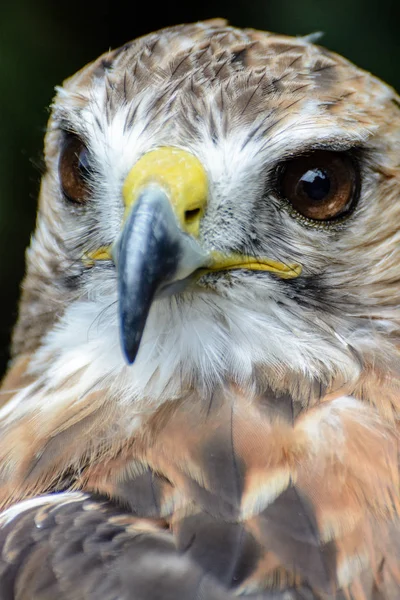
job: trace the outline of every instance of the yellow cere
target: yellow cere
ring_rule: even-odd
[[[208,188],[208,181],[206,173],[200,161],[192,154],[184,150],[174,147],[160,147],[143,155],[132,168],[125,181],[123,188],[123,193],[126,209],[125,217],[138,197],[142,189],[150,184],[155,183],[161,186],[167,194],[183,230],[197,238],[199,234],[200,222],[207,204]]]

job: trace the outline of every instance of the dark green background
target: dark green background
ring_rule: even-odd
[[[130,39],[163,26],[217,16],[227,17],[233,25],[247,26],[290,34],[305,34],[316,31],[325,31],[322,43],[383,78],[395,87],[400,88],[400,44],[398,40],[398,3],[393,0],[370,2],[363,0],[216,0],[178,1],[164,0],[161,5],[150,1],[72,0],[18,0],[12,4],[4,0],[0,0],[0,279],[1,304],[0,333],[0,373],[6,364],[10,332],[16,317],[18,290],[24,267],[24,251],[34,224],[37,194],[40,177],[40,162],[43,136],[54,86],[101,53]]]

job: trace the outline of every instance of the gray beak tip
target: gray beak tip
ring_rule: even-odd
[[[134,362],[136,358],[139,346],[139,344],[135,347],[126,343],[126,339],[124,336],[122,345],[123,349],[123,352],[126,362],[128,365],[132,365]]]

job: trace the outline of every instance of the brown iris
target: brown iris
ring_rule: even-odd
[[[358,172],[354,160],[345,153],[319,150],[311,154],[287,161],[284,165],[280,179],[280,192],[291,204],[295,210],[306,218],[319,221],[326,221],[343,217],[350,212],[355,202],[358,188]]]
[[[85,203],[89,196],[89,178],[90,172],[88,151],[84,143],[76,135],[68,135],[62,149],[59,161],[59,173],[62,190],[67,199],[73,202],[81,204]]]

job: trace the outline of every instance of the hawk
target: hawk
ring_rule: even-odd
[[[390,87],[339,56],[315,45],[311,37],[295,38],[228,26],[222,19],[164,29],[110,51],[71,77],[57,90],[45,140],[46,171],[42,179],[36,229],[29,248],[18,321],[14,332],[11,364],[2,385],[0,415],[0,600],[161,600],[182,599],[227,600],[238,596],[268,600],[397,600],[400,596],[400,521],[398,446],[400,343],[400,99]]]

